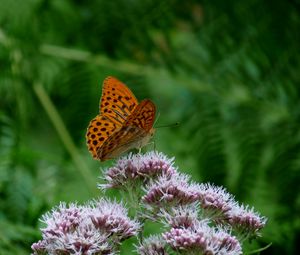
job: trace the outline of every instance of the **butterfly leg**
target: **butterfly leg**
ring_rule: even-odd
[[[152,145],[153,143],[153,150],[156,151],[156,145],[155,141],[153,141],[147,144],[148,145]]]

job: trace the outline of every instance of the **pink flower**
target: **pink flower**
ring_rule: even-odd
[[[212,228],[208,226],[207,221],[203,221],[197,223],[191,227],[187,228],[173,228],[169,231],[163,234],[163,236],[166,241],[171,247],[174,251],[182,251],[188,254],[209,254],[213,255],[216,254],[220,254],[235,255],[242,254],[241,246],[239,242],[236,238],[225,231],[219,228],[217,230]]]
[[[143,240],[143,225],[135,220],[131,220],[128,216],[128,211],[122,204],[104,199],[93,200],[83,205],[62,203],[41,218],[45,225],[42,229],[42,239],[32,245],[33,255],[59,254],[68,255],[108,255],[119,254],[121,242],[136,235],[140,245],[135,248],[140,255],[167,255],[167,251],[173,254],[234,255],[242,254],[241,242],[247,238],[259,236],[259,231],[266,225],[266,218],[261,216],[248,206],[240,205],[235,201],[233,196],[227,192],[225,188],[208,184],[196,184],[190,181],[190,175],[180,174],[173,165],[174,158],[167,158],[164,154],[156,152],[150,152],[146,154],[131,154],[118,160],[114,166],[107,169],[104,173],[105,184],[98,185],[101,189],[106,189],[115,187],[124,188],[122,195],[127,193],[132,211],[141,222],[151,221],[162,224],[161,234]],[[239,241],[232,233],[238,234]]]
[[[248,206],[241,205],[237,205],[234,207],[227,213],[228,217],[228,221],[231,226],[242,234],[253,236],[251,235],[259,235],[259,230],[261,230],[265,225],[267,220],[266,218],[259,215],[259,213],[255,212],[253,208],[249,208]]]
[[[164,222],[167,227],[179,228],[182,227],[187,228],[193,226],[198,220],[199,209],[199,205],[195,203],[187,206],[180,206],[172,208],[169,210],[161,210],[161,212],[159,216],[164,219]]]
[[[146,195],[143,196],[142,200],[145,204],[153,206],[168,206],[177,205],[175,206],[183,205],[195,202],[197,199],[197,191],[194,186],[188,183],[190,177],[186,175],[177,173],[170,176],[162,175],[157,180],[153,180],[147,185],[145,189]]]
[[[143,255],[168,255],[168,254],[165,249],[165,245],[166,245],[165,241],[159,236],[151,236],[143,241],[143,243],[138,246],[137,249],[138,254]]]
[[[127,209],[120,204],[116,202],[110,202],[106,200],[102,199],[101,200],[95,201],[91,203],[91,209],[89,213],[89,216],[93,223],[96,228],[101,230],[109,234],[113,234],[113,236],[119,238],[120,240],[124,240],[132,236],[136,235],[141,225],[136,221],[131,220],[127,215],[128,213]]]
[[[61,203],[58,210],[56,208],[49,212],[44,215],[43,214],[42,220],[46,225],[47,226],[43,229],[43,232],[49,235],[58,236],[65,234],[71,231],[77,227],[82,220],[82,215],[84,214],[85,208],[74,203],[72,203],[67,207],[65,203]]]
[[[155,151],[144,154],[130,154],[122,158],[117,161],[115,166],[109,168],[104,172],[104,176],[105,184],[100,184],[99,187],[103,189],[111,188],[120,187],[124,186],[131,182],[137,183],[137,181],[144,181],[152,178],[162,174],[167,175],[171,175],[176,172],[176,168],[173,165],[174,158],[168,159],[163,153],[159,153]]]
[[[125,239],[136,234],[139,227],[138,223],[129,219],[127,215],[127,210],[120,204],[103,199],[91,201],[83,206],[72,204],[68,206],[64,203],[62,203],[51,211],[43,216],[42,220],[47,226],[41,229],[43,239],[32,245],[33,255],[42,254],[86,254],[112,255],[117,253],[120,242]]]
[[[215,220],[217,221],[224,218],[226,214],[231,208],[235,206],[236,202],[234,200],[233,196],[226,191],[223,187],[214,186],[214,185],[207,183],[203,183],[205,184],[199,184],[197,187],[198,197],[198,201],[200,202],[200,206],[203,210],[203,213],[207,216],[211,217]]]

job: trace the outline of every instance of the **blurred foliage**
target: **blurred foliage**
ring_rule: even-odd
[[[300,57],[300,2],[296,0],[284,1],[266,1],[254,0],[236,1],[118,0],[111,1],[97,0],[86,1],[78,0],[0,0],[0,205],[0,254],[29,254],[31,243],[40,238],[38,217],[61,200],[70,201],[84,201],[99,194],[95,187],[99,173],[99,162],[93,161],[86,148],[84,134],[89,121],[97,114],[102,80],[109,75],[116,76],[130,87],[139,99],[149,97],[158,105],[160,116],[157,125],[181,122],[178,128],[158,129],[156,135],[156,148],[175,158],[180,169],[193,175],[194,180],[217,183],[224,186],[242,202],[248,203],[270,219],[259,243],[254,243],[252,247],[261,247],[272,241],[272,246],[261,254],[296,254],[300,233],[300,103]],[[124,254],[130,253],[132,246],[126,246]],[[112,162],[100,163],[101,169]]]

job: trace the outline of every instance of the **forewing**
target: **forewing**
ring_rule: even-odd
[[[105,116],[113,122],[122,125],[126,120],[130,114],[134,111],[138,104],[138,102],[134,95],[128,87],[120,81],[113,77],[110,76],[105,79],[103,83],[102,94],[100,105],[100,111],[101,115]]]
[[[93,157],[93,158],[98,159],[97,152],[99,149],[103,144],[116,130],[120,129],[119,125],[109,120],[108,118],[104,116],[98,115],[90,122],[88,128],[87,127],[86,139],[88,148]]]

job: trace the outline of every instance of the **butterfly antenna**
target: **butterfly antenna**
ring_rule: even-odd
[[[154,122],[153,126],[155,126],[155,125],[158,120],[160,116],[160,112],[158,112],[157,116]]]
[[[181,123],[177,122],[175,123],[166,125],[162,125],[155,128],[158,128],[171,127],[175,127],[179,125]]]
[[[176,123],[169,125],[164,125],[156,127],[155,128],[171,127],[174,127],[179,125],[179,122],[176,122]],[[155,125],[158,120],[160,116],[160,112],[158,112],[156,120],[154,122],[153,126],[155,126]]]

